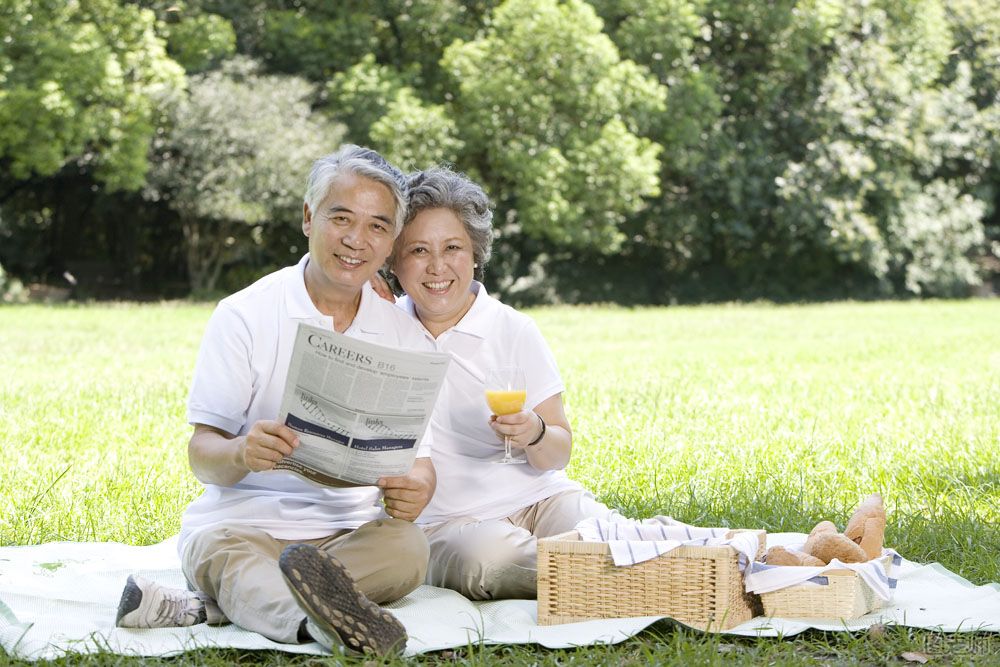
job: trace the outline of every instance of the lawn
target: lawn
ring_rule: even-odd
[[[877,490],[886,498],[889,517],[886,542],[914,561],[937,561],[976,583],[1000,580],[1000,300],[951,302],[847,303],[796,306],[746,305],[628,309],[613,307],[557,307],[531,311],[553,348],[567,386],[566,404],[575,431],[575,452],[568,473],[632,517],[662,512],[689,523],[806,531],[823,518],[842,523],[861,497]],[[210,307],[190,304],[124,305],[86,306],[11,306],[0,308],[0,545],[32,544],[55,540],[106,540],[149,545],[177,533],[181,512],[201,488],[187,469],[184,405],[196,351]],[[678,663],[881,664],[907,651],[922,651],[940,659],[997,662],[1000,637],[958,638],[891,628],[883,637],[812,632],[784,641],[705,636],[663,622],[621,646],[559,651],[520,647],[478,647],[428,656],[424,660],[463,664],[615,664]],[[171,664],[227,663],[303,664],[315,660],[278,653],[201,651],[165,661]],[[95,656],[66,662],[108,665],[122,662],[117,656]]]

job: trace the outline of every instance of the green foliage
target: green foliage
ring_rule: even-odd
[[[498,4],[497,0],[437,0],[433,2],[408,0],[384,0],[378,3],[368,3],[369,10],[377,15],[378,38],[377,60],[406,73],[410,84],[424,97],[442,100],[449,90],[448,78],[442,70],[441,60],[444,50],[454,41],[460,39],[466,40],[474,38],[478,30],[483,27],[488,11]]]
[[[1000,60],[1000,0],[949,0],[945,3],[950,28],[954,37],[948,77],[962,77],[962,68],[967,66],[970,76],[971,98],[978,110],[977,121],[982,131],[983,141],[976,146],[981,153],[956,170],[956,175],[965,177],[967,187],[987,205],[984,221],[988,238],[982,254],[993,259],[995,273],[1000,271],[1000,165],[1000,68],[997,64]]]
[[[348,69],[333,76],[326,88],[327,114],[347,126],[349,138],[359,144],[365,145],[371,141],[370,132],[373,125],[386,114],[391,104],[405,85],[402,75],[393,68],[377,64],[373,55],[369,53],[357,63]]]
[[[704,2],[687,0],[629,0],[624,2],[605,0],[591,3],[605,22],[605,29],[625,56],[648,65],[650,69],[660,80],[673,85],[682,66],[690,63],[696,42],[702,35],[706,27],[702,14]]]
[[[470,149],[462,157],[462,166],[481,175],[507,210],[513,211],[524,234],[575,247],[599,248],[613,253],[624,239],[619,226],[625,215],[642,209],[643,197],[657,194],[658,146],[630,132],[627,125],[640,126],[637,117],[663,108],[665,91],[642,75],[634,64],[621,61],[614,43],[601,32],[602,24],[589,6],[577,0],[557,4],[554,0],[508,0],[495,11],[486,31],[476,41],[456,42],[445,51],[443,64],[459,85],[452,105],[461,138]]]
[[[983,203],[967,194],[960,194],[956,186],[945,181],[936,180],[901,201],[898,213],[889,220],[890,249],[895,262],[903,274],[905,287],[909,292],[951,296],[964,294],[966,286],[978,284],[980,279],[969,254],[984,242],[984,231],[979,223],[985,208]]]
[[[171,135],[173,122],[163,116],[185,84],[184,76],[215,71],[237,52],[259,63],[265,72],[294,74],[316,84],[310,121],[344,123],[346,140],[376,147],[409,169],[444,160],[482,181],[498,205],[498,243],[488,285],[513,300],[645,300],[962,294],[1000,277],[1000,0],[621,0],[464,0],[345,2],[314,0],[0,0],[0,200],[4,266],[26,281],[61,275],[64,265],[101,251],[118,262],[126,245],[137,250],[160,233],[143,233],[123,245],[91,211],[127,210],[132,201],[124,193],[116,206],[101,198],[117,189],[143,185],[151,137]],[[251,240],[239,234],[220,237],[244,264],[236,276],[251,276],[291,260],[302,249],[293,234],[263,225]],[[75,251],[61,239],[78,208],[85,238],[107,241],[107,248]],[[119,276],[174,263],[168,243],[158,255],[121,262]],[[153,203],[143,208],[146,224],[170,226],[162,238],[179,236],[179,221]],[[262,153],[255,158],[262,170],[285,171],[285,160]],[[89,198],[75,186],[90,180],[101,192]],[[257,118],[240,110],[233,113],[252,126]],[[72,197],[54,194],[70,182]],[[236,194],[229,206],[249,209]]]
[[[622,53],[649,67],[670,90],[667,113],[652,134],[663,147],[662,198],[624,225],[630,237],[620,252],[621,266],[644,262],[650,272],[661,268],[689,284],[714,280],[738,286],[736,294],[820,293],[840,285],[858,296],[874,289],[883,293],[962,294],[980,281],[969,259],[983,252],[982,219],[995,195],[991,179],[990,116],[976,110],[967,66],[953,61],[953,29],[939,0],[866,2],[821,0],[750,3],[729,1],[649,3],[635,0],[627,3],[596,3]],[[919,231],[933,197],[942,197],[932,208],[949,212],[946,239]],[[564,282],[556,265],[550,275],[561,284],[574,285],[572,266]]]
[[[706,77],[706,72],[696,62],[695,55],[709,29],[701,13],[704,9],[703,3],[686,0],[630,0],[626,2],[592,2],[605,22],[605,30],[613,40],[623,56],[646,66],[669,91],[666,112],[654,113],[641,132],[654,137],[665,147],[664,162],[665,173],[676,171],[678,162],[684,159],[684,147],[701,143],[701,133],[716,119],[721,108],[713,85]]]
[[[985,206],[960,192],[955,184],[935,177],[947,163],[971,158],[981,138],[974,105],[969,98],[969,75],[966,67],[950,87],[928,88],[926,83],[939,75],[948,55],[940,49],[941,38],[927,33],[942,26],[921,19],[922,41],[906,40],[894,30],[899,21],[886,12],[859,11],[846,17],[849,22],[834,40],[836,55],[810,113],[817,133],[802,163],[792,160],[777,181],[787,206],[779,208],[781,219],[795,226],[788,236],[804,250],[830,249],[841,263],[856,263],[876,279],[895,281],[909,292],[951,295],[980,281],[967,256],[985,240],[981,223]]]
[[[248,55],[259,55],[266,24],[267,12],[284,9],[287,3],[283,0],[185,0],[181,2],[174,0],[139,0],[144,4],[156,6],[159,18],[168,18],[171,8],[182,7],[181,18],[189,14],[205,13],[219,15],[232,24],[237,40],[237,52]]]
[[[877,222],[865,210],[865,199],[875,187],[871,179],[877,164],[867,153],[845,140],[815,144],[802,163],[789,163],[784,174],[776,179],[780,194],[788,202],[787,207],[779,208],[779,215],[787,222],[790,234],[795,234],[789,245],[793,252],[813,252],[817,244],[826,247],[842,264],[863,263],[875,277],[885,277],[889,260]],[[815,183],[822,183],[824,187],[816,188]]]
[[[183,16],[175,22],[168,24],[167,31],[168,36],[167,41],[168,53],[190,73],[198,73],[215,67],[223,60],[232,56],[236,48],[236,35],[231,23],[223,17],[208,13],[203,13],[190,16]]]
[[[408,86],[399,90],[382,117],[373,124],[370,130],[370,136],[373,146],[402,168],[409,170],[423,169],[440,162],[454,162],[464,143],[457,137],[457,130],[453,121],[448,115],[444,106],[423,104]]]
[[[951,63],[966,62],[972,66],[974,98],[979,108],[986,107],[996,103],[996,97],[1000,90],[1000,69],[997,65],[1000,60],[1000,0],[946,0],[945,5],[949,26],[953,37],[954,59]]]
[[[259,48],[261,57],[275,70],[298,75],[315,80],[322,80],[348,67],[364,54],[371,52],[378,44],[375,28],[375,19],[360,6],[365,3],[347,3],[329,4],[332,15],[323,11],[307,13],[302,9],[272,10],[264,15],[264,31]]]
[[[649,67],[669,90],[666,113],[660,115],[650,134],[664,147],[660,177],[662,196],[644,212],[630,217],[625,229],[629,237],[620,254],[620,267],[660,277],[660,293],[650,293],[654,300],[671,298],[662,292],[664,281],[673,289],[684,282],[705,293],[706,273],[719,274],[709,293],[720,286],[725,293],[763,283],[777,287],[773,276],[763,277],[764,272],[777,272],[773,260],[784,253],[774,239],[779,222],[771,219],[775,204],[775,182],[788,152],[799,152],[808,141],[802,117],[797,115],[797,106],[810,99],[817,72],[823,66],[809,58],[823,49],[825,13],[803,3],[679,2],[659,3],[601,3],[610,33],[624,53]],[[611,290],[603,298],[619,299],[630,290]],[[569,276],[559,285],[573,286],[577,280]]]
[[[259,74],[253,61],[239,58],[229,61],[224,69],[191,77],[190,93],[170,107],[170,131],[157,142],[154,168],[150,174],[149,197],[165,200],[180,216],[187,245],[188,265],[193,290],[212,290],[226,261],[252,246],[252,229],[271,224],[289,224],[301,216],[301,198],[309,168],[318,155],[317,146],[332,149],[338,140],[338,131],[311,114],[309,102],[315,92],[313,86],[300,78]]]
[[[110,188],[138,188],[147,169],[146,154],[157,124],[156,109],[161,96],[183,85],[183,71],[165,55],[163,45],[154,32],[154,18],[151,12],[109,0],[84,0],[68,3],[61,0],[4,0],[0,6],[0,25],[4,25],[0,48],[0,157],[4,171],[16,179],[52,175],[70,162],[88,166]]]
[[[455,40],[472,38],[482,25],[486,12],[496,3],[491,0],[474,1],[444,0],[417,2],[410,0],[386,0],[376,3],[353,0],[333,3],[317,0],[298,0],[292,3],[270,0],[245,5],[228,0],[200,0],[204,8],[228,16],[237,27],[244,45],[244,52],[258,56],[276,70],[304,76],[320,84],[370,55],[378,63],[406,73],[410,84],[431,96],[440,97],[443,93],[443,78],[440,61],[443,50]]]

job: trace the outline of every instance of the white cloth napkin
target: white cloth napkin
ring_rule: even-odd
[[[889,574],[901,565],[902,559],[898,553],[890,549],[884,549],[881,558],[862,563],[844,563],[834,558],[828,565],[814,567],[769,565],[759,562],[753,562],[752,567],[745,577],[745,585],[747,592],[761,594],[808,582],[815,585],[828,585],[828,578],[822,575],[830,570],[847,569],[857,573],[881,600],[889,601],[898,581]],[[884,561],[884,557],[892,555],[891,565],[888,571]]]
[[[742,572],[755,558],[759,545],[758,534],[751,532],[736,533],[730,538],[725,537],[731,529],[696,527],[670,519],[671,523],[613,522],[591,518],[580,522],[574,527],[583,541],[607,542],[616,566],[628,566],[655,558],[681,546],[731,546],[739,553],[739,567]]]

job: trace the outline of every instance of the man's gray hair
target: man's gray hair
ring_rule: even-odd
[[[481,187],[463,174],[455,172],[445,166],[438,166],[410,175],[407,185],[409,193],[407,223],[423,210],[438,208],[450,209],[463,224],[472,242],[474,262],[478,265],[473,272],[477,280],[482,280],[485,266],[491,257],[494,232],[492,224],[493,214],[489,198]]]
[[[344,173],[350,173],[368,178],[388,187],[395,201],[394,236],[398,236],[402,229],[407,212],[406,193],[406,176],[378,153],[371,149],[351,144],[345,144],[337,151],[318,159],[313,163],[304,197],[304,201],[314,215],[328,194],[335,180]]]

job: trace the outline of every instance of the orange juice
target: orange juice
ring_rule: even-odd
[[[526,399],[526,390],[486,390],[486,400],[493,413],[497,415],[504,415],[517,413],[521,410]]]

